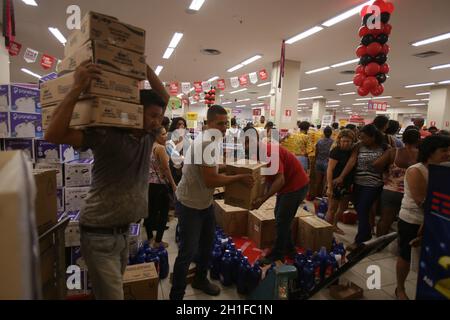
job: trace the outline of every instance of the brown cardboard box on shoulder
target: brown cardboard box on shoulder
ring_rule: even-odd
[[[248,214],[248,210],[236,207],[230,206],[224,203],[224,200],[216,200],[214,203],[215,214],[217,225],[221,227],[228,236],[243,236],[247,235]]]
[[[134,265],[128,266],[123,277],[123,284],[124,296],[125,300],[158,300],[158,291],[159,277],[155,267],[154,263],[143,263],[145,264]]]

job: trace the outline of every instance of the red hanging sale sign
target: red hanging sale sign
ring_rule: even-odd
[[[268,79],[268,75],[265,69],[262,70],[258,72],[259,74],[260,81],[261,80],[266,80]]]
[[[201,93],[202,91],[202,82],[200,81],[196,81],[198,82],[194,82],[194,86],[196,94],[197,93]]]
[[[56,60],[54,57],[44,54],[41,59],[41,65],[43,69],[47,70],[52,68]]]
[[[260,116],[261,114],[261,109],[253,109],[253,116]]]
[[[170,95],[174,96],[178,94],[179,89],[179,85],[178,82],[171,82],[169,88]]]
[[[225,90],[226,88],[225,80],[224,79],[221,79],[217,80],[217,89],[221,90]]]
[[[199,101],[200,100],[200,96],[197,92],[196,95],[195,93],[193,97],[194,101]]]
[[[17,56],[19,54],[22,47],[22,45],[18,43],[14,42],[10,42],[9,53],[9,55],[13,56]]]
[[[248,86],[249,81],[249,77],[248,74],[247,74],[240,76],[239,79],[240,86]]]
[[[386,111],[387,109],[387,102],[375,101],[369,101],[368,104],[368,110],[382,111]]]

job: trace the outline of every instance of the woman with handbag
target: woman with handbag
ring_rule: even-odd
[[[144,221],[144,225],[146,229],[148,239],[151,243],[153,240],[153,230],[157,230],[157,234],[153,244],[154,247],[158,247],[162,244],[164,247],[168,247],[168,243],[162,242],[162,239],[166,226],[171,198],[176,190],[176,186],[169,165],[169,156],[167,155],[165,146],[167,138],[167,133],[164,127],[161,127],[154,132],[155,140],[150,158],[149,181],[149,215]]]

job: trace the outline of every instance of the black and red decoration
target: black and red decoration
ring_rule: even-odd
[[[206,92],[205,91],[205,96],[204,100],[206,105],[209,107],[215,104],[216,96],[216,89],[214,86],[210,91]]]
[[[384,91],[384,84],[391,67],[387,64],[388,54],[391,48],[387,43],[393,27],[388,23],[394,10],[394,4],[381,0],[377,0],[370,6],[366,6],[361,10],[362,24],[359,30],[359,35],[361,38],[361,43],[356,50],[356,54],[360,60],[353,81],[358,88],[358,94],[361,96],[366,96],[370,93],[374,96],[380,96]],[[380,10],[373,10],[373,6],[378,6]],[[382,21],[377,24],[376,21]]]

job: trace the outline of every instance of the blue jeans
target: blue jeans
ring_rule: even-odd
[[[215,234],[215,216],[213,206],[203,210],[189,208],[177,201],[176,208],[178,216],[179,234],[180,238],[179,251],[174,265],[173,274],[173,283],[170,294],[170,300],[182,300],[185,293],[186,283],[186,279],[189,269],[190,264],[194,261],[194,256],[198,257],[197,266],[197,272],[196,277],[202,277],[206,278],[207,274],[208,266],[212,253]]]
[[[289,193],[277,195],[275,210],[276,230],[277,233],[274,247],[272,251],[272,255],[279,256],[284,256],[285,251],[295,249],[294,243],[292,238],[291,229],[292,222],[296,214],[299,207],[306,196],[308,191],[308,184],[297,191]]]
[[[308,157],[304,156],[297,156],[297,158],[303,167],[305,171],[308,171],[309,167],[309,161]]]
[[[355,239],[355,243],[359,244],[369,240],[372,238],[370,222],[370,211],[373,205],[378,198],[381,194],[383,187],[371,187],[354,184],[355,208],[357,212],[358,220],[358,231]]]

